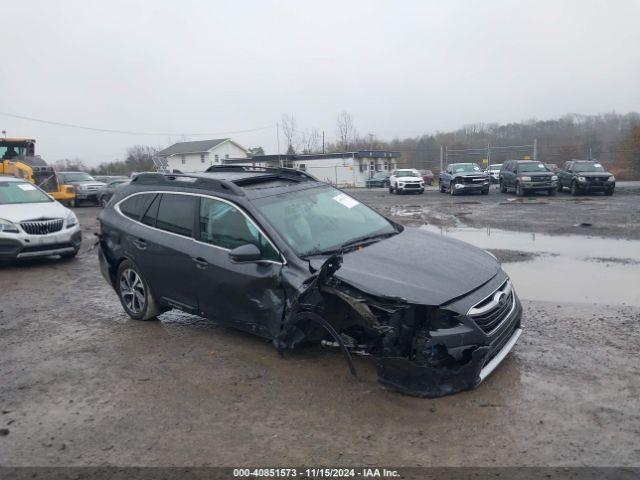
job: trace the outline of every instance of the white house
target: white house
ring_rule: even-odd
[[[353,186],[358,187],[364,187],[367,179],[377,172],[382,171],[391,171],[397,168],[401,153],[392,151],[372,150],[370,151],[359,151],[324,154],[263,155],[259,155],[248,158],[231,158],[224,163],[266,166],[281,166],[295,168],[306,171],[322,181],[341,187]]]
[[[162,157],[167,159],[169,171],[178,170],[184,173],[189,173],[202,172],[212,165],[219,165],[223,164],[224,160],[232,158],[240,159],[249,157],[247,149],[229,138],[224,139],[217,139],[176,143],[165,149],[157,153],[157,157]]]

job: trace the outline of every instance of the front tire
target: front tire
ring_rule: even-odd
[[[481,195],[488,195],[489,193],[489,188],[485,189],[483,189],[481,193],[483,194]]]
[[[604,192],[606,196],[612,196],[614,192],[614,188],[610,188],[610,189],[604,191],[606,192]]]
[[[563,191],[563,187],[560,181],[558,181],[557,191],[560,192],[562,192]]]
[[[451,182],[449,187],[450,195],[455,196],[456,194],[456,192],[454,186],[454,182]]]
[[[556,189],[551,188],[551,189],[548,190],[548,195],[551,196],[555,196],[556,194]]]
[[[570,189],[570,192],[572,196],[577,196],[579,192],[577,185],[578,184],[574,181],[572,181]]]
[[[440,193],[446,193],[446,189],[443,183],[441,182],[439,182],[439,189]]]
[[[143,277],[138,267],[131,260],[124,260],[119,266],[116,278],[116,289],[122,305],[125,311],[132,319],[139,320],[155,320],[160,311],[156,301],[150,291],[147,283]]]
[[[523,197],[525,193],[523,188],[521,184],[519,183],[520,182],[516,183],[516,195],[519,197]]]
[[[503,193],[507,193],[507,188],[503,181],[501,181],[499,182],[500,188],[500,192]]]

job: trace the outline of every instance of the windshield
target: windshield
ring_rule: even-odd
[[[576,163],[574,166],[574,171],[577,172],[603,172],[605,171],[602,165],[598,163]]]
[[[474,172],[481,171],[480,167],[477,164],[471,163],[467,164],[456,164],[452,166],[452,173],[470,172]]]
[[[518,171],[521,172],[547,172],[549,171],[547,167],[543,164],[541,163],[530,162],[532,163],[520,163],[518,167]]]
[[[4,182],[0,181],[0,205],[11,204],[43,203],[53,201],[49,196],[32,184],[27,182],[18,182],[14,181],[8,182]]]
[[[418,172],[411,170],[398,170],[396,173],[396,177],[418,177],[420,176]]]
[[[396,228],[385,218],[360,202],[332,187],[319,187],[255,200],[254,202],[265,217],[299,256],[304,256],[338,248],[344,244],[365,236],[396,233]]]
[[[75,182],[94,181],[94,178],[88,174],[84,172],[68,172],[64,173],[60,173],[60,176],[62,176],[64,182]]]

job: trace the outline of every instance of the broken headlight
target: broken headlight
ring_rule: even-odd
[[[458,319],[458,314],[454,312],[447,310],[441,309],[437,309],[432,311],[428,313],[427,318],[427,328],[431,331],[435,330],[448,329],[455,327],[460,323]]]

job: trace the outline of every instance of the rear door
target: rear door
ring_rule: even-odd
[[[193,237],[198,196],[178,193],[163,192],[156,197],[141,218],[139,231],[144,232],[137,237],[136,246],[139,251],[140,264],[157,299],[162,303],[194,313],[198,312],[195,271],[194,261],[192,260],[195,243]]]
[[[198,212],[198,227],[195,254],[199,281],[197,282],[198,300],[202,314],[210,318],[215,318],[245,330],[270,338],[277,334],[281,324],[285,299],[279,280],[283,262],[277,250],[252,219],[238,206],[225,200],[208,197],[201,197]],[[255,244],[261,252],[262,258],[256,261],[238,263],[231,260],[229,253],[232,249],[245,244]]]

